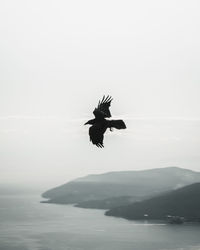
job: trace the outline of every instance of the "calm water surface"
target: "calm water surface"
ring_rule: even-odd
[[[39,196],[0,196],[0,250],[173,250],[200,250],[200,225],[176,225],[158,224],[133,221],[129,221],[117,218],[104,216],[104,211],[98,210],[76,208],[72,206],[48,204],[39,203],[41,199]]]

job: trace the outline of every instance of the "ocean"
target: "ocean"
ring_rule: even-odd
[[[42,199],[39,195],[8,195],[6,196],[0,196],[0,250],[200,250],[200,224],[171,225],[164,223],[156,223],[145,221],[130,221],[118,218],[104,216],[105,211],[101,210],[76,208],[71,205],[58,205],[54,204],[40,203]]]

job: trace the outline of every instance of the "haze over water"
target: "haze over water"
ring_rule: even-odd
[[[163,223],[157,224],[147,222],[132,221],[111,217],[104,216],[104,210],[97,210],[76,208],[72,206],[48,204],[39,203],[41,199],[38,195],[24,196],[17,195],[13,196],[0,196],[0,250],[135,250],[200,250],[199,225],[168,225]]]

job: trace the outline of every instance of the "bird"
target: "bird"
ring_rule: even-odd
[[[95,117],[95,118],[88,121],[83,125],[92,125],[89,129],[89,133],[90,141],[95,145],[98,147],[103,148],[104,146],[103,142],[104,138],[104,134],[108,128],[113,132],[113,128],[120,129],[126,129],[126,126],[123,120],[109,120],[105,118],[111,118],[111,113],[109,109],[110,106],[113,99],[110,95],[105,96],[105,94],[102,99],[98,102],[98,106],[94,109],[93,113]]]

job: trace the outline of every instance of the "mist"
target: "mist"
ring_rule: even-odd
[[[8,1],[2,0],[0,6],[0,23],[1,35],[0,46],[1,54],[0,63],[2,71],[0,77],[0,183],[7,184],[38,186],[45,188],[60,184],[81,176],[113,171],[145,169],[158,167],[177,166],[200,171],[200,159],[198,150],[200,146],[199,73],[200,44],[199,25],[199,1],[145,1],[103,1],[99,3],[91,1],[33,1]],[[107,132],[105,139],[105,147],[102,151],[89,142],[88,129],[83,124],[94,116],[92,112],[104,94],[113,96],[111,111],[114,118],[123,118],[128,126],[126,131]]]

